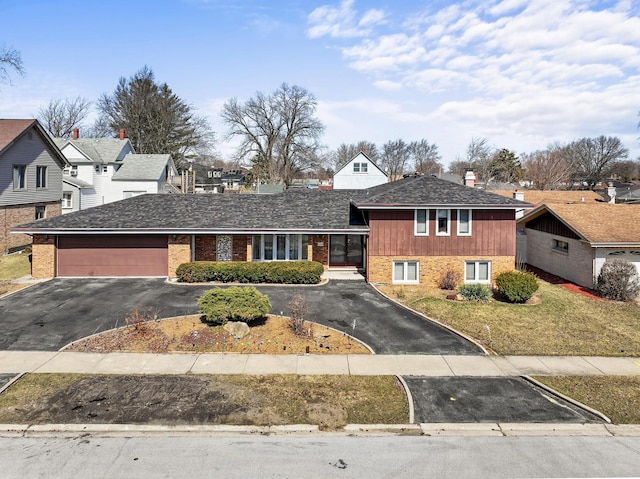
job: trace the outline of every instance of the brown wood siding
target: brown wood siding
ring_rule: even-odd
[[[57,270],[57,275],[70,277],[87,276],[166,276],[168,269],[167,235],[84,235],[72,236],[62,235],[58,237]]]
[[[457,210],[451,210],[450,236],[436,236],[435,209],[429,211],[429,236],[415,236],[414,231],[414,210],[371,210],[369,216],[370,233],[368,243],[368,254],[374,256],[507,256],[515,255],[515,214],[513,210],[472,210],[472,236],[457,236]]]
[[[550,213],[546,213],[527,222],[526,227],[534,230],[555,235],[573,239],[581,239],[572,230]]]

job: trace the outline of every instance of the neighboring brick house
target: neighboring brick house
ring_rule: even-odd
[[[607,259],[618,258],[627,260],[634,264],[640,276],[640,205],[577,202],[561,204],[544,204],[529,212],[518,221],[518,229],[523,230],[526,243],[526,263],[590,289],[595,286],[600,269]]]
[[[50,218],[61,214],[62,184],[62,171],[67,163],[61,152],[36,119],[0,119],[0,253],[5,254],[22,248],[31,243],[31,237],[24,234],[10,234],[10,229],[15,226],[42,218]]]
[[[43,277],[62,276],[174,276],[178,264],[190,261],[262,261],[313,260],[321,262],[328,269],[359,268],[369,281],[379,283],[436,283],[442,272],[450,269],[460,272],[468,282],[491,282],[499,272],[515,268],[515,210],[529,205],[522,202],[431,177],[411,177],[364,190],[313,190],[297,189],[271,195],[144,195],[39,223],[24,225],[16,230],[34,235],[33,268]]]

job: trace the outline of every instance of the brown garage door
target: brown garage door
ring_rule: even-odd
[[[80,236],[68,235],[59,235],[58,240],[58,262],[57,266],[58,276],[76,277],[81,276],[167,276],[168,264],[167,235],[150,235],[146,236],[130,235],[86,235]]]

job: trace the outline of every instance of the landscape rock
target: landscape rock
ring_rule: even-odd
[[[246,322],[239,322],[229,321],[222,327],[227,331],[235,337],[239,338],[243,338],[249,333],[250,329]]]

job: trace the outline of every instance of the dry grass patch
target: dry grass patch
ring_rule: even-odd
[[[535,379],[565,395],[570,397],[603,413],[615,423],[620,424],[640,424],[640,376],[573,376],[569,377],[545,376],[535,378]]]
[[[27,254],[14,253],[14,254],[0,256],[0,296],[19,290],[27,286],[28,285],[13,283],[14,280],[31,274],[31,268]]]
[[[268,315],[266,321],[251,324],[249,335],[242,338],[236,338],[220,326],[213,326],[203,323],[199,314],[190,316],[138,323],[124,328],[107,331],[98,335],[74,342],[67,350],[86,352],[97,352],[101,353],[118,351],[163,353],[168,352],[191,352],[206,353],[219,352],[277,354],[304,354],[308,352],[312,354],[371,354],[370,350],[349,336],[314,323],[305,323],[311,334],[307,337],[300,337],[293,333],[290,318]]]
[[[594,300],[569,291],[561,287],[539,280],[540,288],[528,304],[520,305],[492,301],[488,303],[465,302],[445,300],[447,292],[432,288],[416,286],[404,287],[382,286],[382,292],[410,307],[434,319],[474,338],[490,350],[502,355],[585,355],[608,356],[640,356],[640,308],[637,304]]]
[[[231,375],[153,375],[149,376],[127,375],[99,375],[87,376],[63,374],[30,374],[20,379],[0,396],[0,422],[39,424],[46,423],[200,424],[257,425],[315,424],[324,429],[337,429],[349,423],[407,423],[409,411],[406,395],[398,379],[392,376],[307,376],[285,375],[249,376]]]

